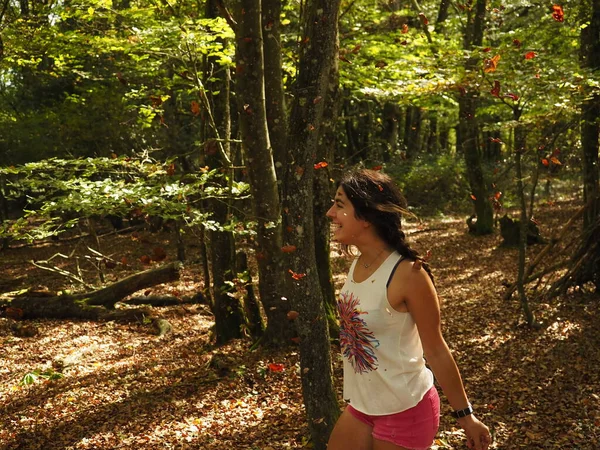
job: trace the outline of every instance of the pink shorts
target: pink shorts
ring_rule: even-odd
[[[374,439],[390,442],[402,447],[413,450],[424,450],[429,449],[433,442],[438,430],[440,417],[440,400],[435,386],[428,391],[420,402],[412,408],[398,413],[380,416],[368,415],[358,411],[348,404],[347,409],[356,418],[372,427],[372,435]]]

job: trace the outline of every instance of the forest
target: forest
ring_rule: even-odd
[[[0,449],[323,449],[344,405],[336,299],[352,260],[332,239],[327,216],[340,177],[352,169],[365,168],[391,175],[409,201],[403,228],[407,238],[432,268],[441,302],[443,334],[459,365],[477,417],[489,425],[495,449],[595,449],[600,447],[600,333],[596,320],[600,305],[600,0],[204,0],[0,0]],[[450,415],[451,408],[440,389],[443,414],[432,450],[466,448],[465,433]]]

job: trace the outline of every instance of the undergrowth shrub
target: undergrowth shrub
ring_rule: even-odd
[[[397,165],[388,166],[386,172],[395,179],[407,199],[410,207],[415,209],[417,213],[431,215],[441,213],[459,212],[463,213],[471,211],[472,207],[469,195],[469,187],[465,175],[464,161],[459,157],[452,155],[440,155],[419,157],[412,161],[405,161]]]

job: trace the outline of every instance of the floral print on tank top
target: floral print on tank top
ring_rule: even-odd
[[[374,350],[379,346],[379,342],[368,328],[365,322],[360,315],[369,313],[358,309],[360,300],[351,293],[345,292],[340,295],[337,303],[337,307],[340,319],[340,343],[343,356],[349,360],[356,373],[366,373],[377,369],[378,363]]]

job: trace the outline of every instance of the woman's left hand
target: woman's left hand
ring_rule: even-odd
[[[488,427],[480,421],[479,421],[473,414],[457,420],[460,425],[464,430],[467,436],[467,445],[470,449],[479,450],[487,450],[491,442],[491,436]]]

